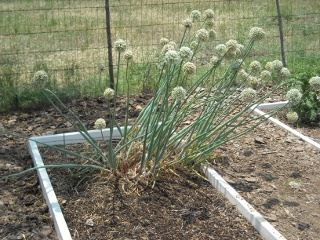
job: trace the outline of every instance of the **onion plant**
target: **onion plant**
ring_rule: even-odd
[[[85,126],[77,116],[61,102],[57,96],[49,90],[42,91],[52,104],[82,135],[92,145],[95,158],[76,154],[86,160],[90,164],[83,164],[83,167],[89,167],[110,172],[120,176],[126,176],[131,179],[149,176],[156,177],[160,170],[167,168],[182,167],[186,166],[193,169],[198,165],[207,161],[214,150],[224,144],[247,133],[267,119],[263,116],[256,116],[252,114],[252,109],[271,95],[278,88],[282,86],[278,83],[273,85],[272,91],[266,85],[269,74],[267,69],[262,69],[257,61],[250,64],[249,70],[244,70],[245,62],[256,41],[262,41],[265,34],[261,28],[255,27],[250,30],[248,42],[246,47],[232,39],[224,43],[217,43],[212,23],[214,14],[212,10],[206,10],[202,19],[200,11],[193,11],[183,23],[184,29],[183,37],[176,43],[165,38],[161,39],[162,49],[159,50],[158,75],[154,95],[131,126],[128,125],[129,107],[129,91],[130,81],[128,73],[133,56],[132,51],[128,49],[126,41],[120,39],[115,42],[115,50],[117,54],[117,76],[114,90],[109,88],[104,91],[106,106],[109,111],[109,118],[110,137],[105,140],[109,142],[109,149],[107,153],[101,150],[98,143],[91,137]],[[115,117],[117,107],[118,89],[121,67],[126,67],[125,83],[127,87],[126,116],[124,126],[122,129]],[[197,67],[200,63],[198,56],[205,52],[208,45],[215,45],[215,51],[209,53],[211,57],[206,70],[203,74],[196,74]],[[115,128],[122,134],[122,139],[113,147],[111,143]],[[96,128],[101,130],[106,127],[105,119],[98,119],[95,124]],[[68,154],[75,154],[62,148],[53,147],[58,150]],[[192,32],[192,28],[198,24],[200,29]],[[124,58],[127,64],[121,64]]]

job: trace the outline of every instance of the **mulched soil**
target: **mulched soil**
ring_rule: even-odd
[[[51,170],[51,177],[74,239],[262,239],[253,228],[207,181],[188,171],[176,170],[174,172],[164,171],[153,189],[143,181],[132,182],[101,174],[76,188],[77,179],[72,178],[72,171],[62,172]],[[213,167],[250,203],[260,212],[288,239],[318,239],[320,228],[318,224],[320,213],[320,190],[319,167],[320,152],[288,133],[275,127],[271,124],[264,123],[247,135],[233,141],[218,149],[210,160]],[[0,239],[56,239],[52,222],[42,196],[35,172],[16,178],[0,181]],[[10,131],[30,136],[75,131],[53,108],[44,110],[24,111],[16,111],[0,114],[1,123]],[[0,176],[32,167],[32,163],[24,140],[7,136],[0,138]],[[93,129],[93,123],[97,118],[107,116],[106,108],[99,99],[80,99],[67,104],[85,123],[89,129]],[[135,118],[150,96],[138,95],[131,98],[130,118]],[[309,136],[319,137],[319,129],[307,129]],[[124,108],[119,103],[118,118],[123,119]],[[47,151],[48,159],[55,155]]]
[[[183,170],[178,170],[171,172],[164,171],[159,178],[154,188],[145,182],[129,182],[124,179],[101,175],[75,188],[77,182],[69,172],[51,170],[50,175],[64,213],[74,239],[262,239],[258,233],[238,212],[230,203],[205,180],[193,173]],[[9,179],[0,182],[0,206],[1,210],[0,227],[0,239],[56,239],[56,234],[41,192],[35,171],[19,177]],[[1,122],[9,131],[30,136],[74,131],[71,126],[52,108],[44,110],[24,111],[16,111],[1,114]],[[0,138],[0,176],[26,169],[33,165],[24,140],[14,138],[10,136]],[[107,116],[106,108],[99,99],[81,99],[67,104],[81,118],[89,129],[93,129],[93,123],[97,118]],[[151,96],[138,95],[131,98],[130,117],[134,119]],[[119,104],[117,111],[119,120],[123,119],[124,115],[123,105]],[[57,152],[48,155],[58,157]],[[120,99],[120,104],[125,99]]]

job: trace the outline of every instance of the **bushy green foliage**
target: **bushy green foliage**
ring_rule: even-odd
[[[298,122],[305,123],[316,122],[320,123],[320,89],[315,89],[317,88],[312,87],[312,82],[310,86],[310,81],[312,78],[315,79],[316,73],[309,72],[305,72],[297,75],[296,77],[289,80],[287,82],[291,89],[287,94],[291,91],[292,93],[292,89],[297,89],[301,94],[301,98],[299,102],[290,104],[290,112],[296,112],[298,116]],[[292,100],[288,99],[290,103],[290,101]]]

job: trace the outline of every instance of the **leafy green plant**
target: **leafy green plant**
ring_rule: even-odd
[[[314,78],[314,74],[310,73],[301,73],[295,78],[291,78],[288,82],[292,89],[288,91],[286,96],[290,103],[290,111],[287,115],[287,119],[292,122],[298,122],[305,123],[316,122],[320,123],[320,77],[316,76]]]
[[[92,147],[92,157],[79,154],[56,146],[51,147],[64,153],[83,158],[87,163],[70,165],[61,163],[55,167],[80,167],[98,169],[131,179],[150,177],[155,180],[161,170],[168,168],[185,167],[193,169],[200,164],[207,161],[211,153],[220,146],[247,133],[266,120],[265,116],[253,116],[252,109],[271,95],[280,85],[275,86],[273,90],[268,91],[263,83],[256,90],[247,86],[247,80],[237,78],[243,63],[252,49],[256,41],[263,40],[265,33],[261,28],[255,27],[249,31],[249,40],[246,47],[231,39],[224,44],[217,44],[210,63],[206,71],[199,75],[196,74],[197,55],[206,50],[206,44],[213,44],[212,39],[216,36],[212,26],[213,11],[209,9],[204,12],[203,21],[199,21],[202,14],[198,11],[192,11],[190,15],[183,23],[185,30],[182,38],[176,43],[167,39],[162,39],[163,46],[157,64],[158,74],[153,97],[130,127],[129,125],[130,81],[130,71],[133,55],[132,51],[128,49],[127,42],[121,39],[117,40],[114,45],[117,56],[117,72],[115,84],[115,89],[106,88],[104,92],[106,106],[109,112],[109,121],[110,135],[108,140],[111,144],[115,130],[120,133],[122,138],[114,148],[110,143],[107,152],[103,151],[89,133],[86,127],[74,112],[67,108],[55,93],[47,89],[43,91],[44,96],[60,113],[87,141]],[[116,119],[116,115],[119,93],[120,73],[124,73],[126,92],[126,116],[123,129]],[[45,73],[36,73],[33,83],[40,87],[45,85]],[[104,138],[102,129],[106,127],[105,119],[97,119],[95,126]],[[189,30],[198,24],[200,29],[193,33]],[[120,64],[124,58],[125,64]],[[4,131],[3,134],[11,134]],[[29,138],[12,134],[19,137]],[[124,71],[119,70],[124,67]],[[21,173],[11,175],[15,176]]]

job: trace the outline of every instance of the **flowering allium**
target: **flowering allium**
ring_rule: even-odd
[[[46,72],[42,70],[38,71],[37,71],[31,80],[31,83],[34,88],[41,89],[44,87],[48,80],[48,76]]]
[[[248,81],[249,85],[254,89],[257,89],[261,83],[261,79],[257,78],[253,76],[249,76]]]
[[[208,29],[210,29],[214,27],[214,20],[212,19],[207,19],[206,21],[205,19],[204,25],[205,23],[205,28]]]
[[[102,72],[102,71],[106,70],[106,66],[103,64],[99,64],[98,69],[98,71]]]
[[[237,55],[238,56],[242,54],[244,52],[245,48],[242,44],[237,44],[236,56]]]
[[[214,40],[216,39],[216,31],[215,31],[211,29],[211,30],[208,31],[209,35],[209,39]]]
[[[196,69],[196,68],[195,64],[194,64],[190,62],[186,62],[183,66],[183,71],[185,75],[191,75],[195,73]]]
[[[95,128],[101,130],[105,128],[106,128],[106,121],[102,118],[98,118],[95,122],[94,124]]]
[[[279,74],[279,78],[282,80],[284,80],[290,77],[290,72],[287,68],[283,67],[280,71]]]
[[[291,89],[291,90],[287,92],[286,97],[289,102],[293,105],[298,105],[300,103],[302,96],[301,92],[297,89]]]
[[[209,32],[205,29],[199,29],[196,33],[196,37],[201,43],[201,41],[204,42],[208,40],[209,36]]]
[[[115,43],[115,47],[116,51],[120,52],[124,52],[126,50],[127,46],[127,45],[126,41],[122,39],[118,39]]]
[[[210,62],[213,66],[217,64],[219,59],[217,56],[212,56],[210,60]]]
[[[273,62],[267,62],[265,66],[265,69],[269,71],[270,72],[274,71],[273,70]]]
[[[173,50],[174,50],[175,46],[173,44],[167,43],[169,44],[164,45],[161,52],[164,56],[168,51]]]
[[[244,69],[240,69],[238,72],[238,77],[240,81],[246,80],[249,76],[249,75]]]
[[[168,64],[169,63],[175,63],[179,60],[179,56],[177,52],[178,51],[172,50],[170,50],[166,52],[164,58],[164,63]]]
[[[193,51],[188,47],[181,47],[179,51],[179,55],[181,59],[185,60],[189,60],[192,56],[193,55]]]
[[[124,53],[124,58],[128,61],[132,60],[133,58],[133,52],[130,50],[126,50]]]
[[[114,98],[115,91],[114,90],[110,88],[106,88],[104,92],[104,96],[106,99],[110,99],[109,100]]]
[[[263,82],[268,82],[266,81],[270,80],[271,76],[271,72],[267,70],[263,70],[260,74],[260,77]]]
[[[185,19],[182,23],[182,24],[185,28],[190,29],[192,27],[193,23],[192,19],[190,18]]]
[[[198,41],[193,41],[190,43],[190,47],[193,49],[196,49],[199,43]]]
[[[216,49],[217,52],[219,56],[224,56],[222,55],[226,54],[227,50],[226,46],[223,44],[218,44],[215,49]]]
[[[225,45],[227,49],[228,52],[236,52],[238,48],[238,44],[236,40],[231,39],[227,41]]]
[[[183,87],[179,86],[177,87],[175,87],[172,91],[172,95],[175,100],[178,101],[184,100],[186,97],[186,91]]]
[[[254,101],[254,98],[255,100],[257,94],[255,90],[251,88],[245,88],[241,93],[240,95],[241,99],[245,102],[250,102]]]
[[[253,27],[252,29],[251,27],[249,34],[249,38],[254,41],[263,39],[265,37],[265,33],[262,28],[257,27]]]
[[[286,117],[289,122],[294,123],[298,121],[299,117],[297,113],[295,112],[290,112],[286,114]]]
[[[205,19],[210,19],[214,18],[214,11],[210,9],[208,9],[204,11],[204,15]]]
[[[283,66],[282,62],[278,60],[274,60],[272,63],[272,71],[276,72],[280,72],[283,67]]]
[[[190,13],[190,17],[193,21],[193,22],[200,19],[201,17],[201,12],[198,10],[194,10]]]
[[[254,75],[255,75],[259,74],[261,70],[261,66],[260,62],[256,61],[252,61],[254,62],[251,62],[249,66],[250,70],[250,72]]]
[[[171,40],[168,44],[173,46],[175,49],[177,46],[176,42],[172,41]]]
[[[169,43],[169,39],[167,38],[161,38],[160,41],[160,45],[164,46]]]
[[[240,58],[235,61],[239,64],[239,70],[240,68],[245,66],[245,61],[244,63],[243,59]]]
[[[313,77],[309,80],[310,88],[315,91],[320,91],[320,77],[318,76],[314,76],[316,77]]]

